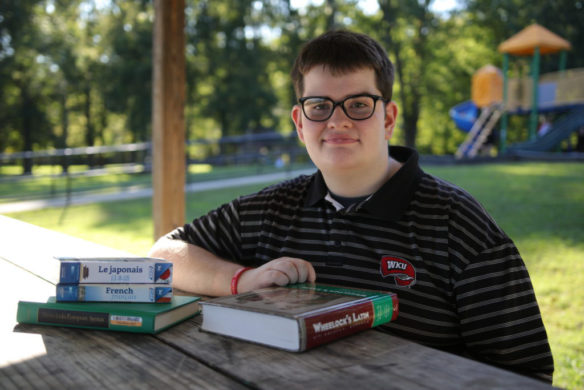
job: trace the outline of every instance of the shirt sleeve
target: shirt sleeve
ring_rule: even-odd
[[[229,203],[225,204],[203,216],[195,219],[190,223],[179,228],[169,234],[169,238],[180,240],[200,247],[220,257],[231,261],[238,262],[241,257],[241,246],[239,210],[239,200],[237,199]]]
[[[551,383],[554,367],[553,359],[539,308],[528,272],[515,245],[509,240],[490,246],[478,254],[474,261],[469,262],[456,280],[454,288],[461,329],[461,335],[466,345],[468,353],[479,360],[546,381]]]

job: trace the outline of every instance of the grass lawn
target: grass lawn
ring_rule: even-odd
[[[20,167],[12,166],[0,166],[0,204],[26,200],[64,196],[68,190],[74,194],[88,191],[106,193],[116,192],[131,187],[151,188],[152,184],[152,178],[150,173],[143,173],[143,167],[137,165],[135,173],[123,173],[123,166],[110,165],[98,174],[89,170],[89,166],[69,166],[70,177],[63,175],[61,166],[45,166],[35,167],[32,175],[22,177]],[[215,168],[208,164],[190,164],[187,173],[187,183],[237,177],[253,174],[261,174],[308,168],[313,166],[309,163],[295,163],[285,168],[278,168],[272,165],[248,164],[242,164],[235,166],[224,166]]]
[[[516,243],[529,269],[553,350],[556,366],[553,385],[571,389],[584,389],[584,163],[516,163],[455,166],[428,166],[425,170],[463,187],[478,199]],[[72,206],[67,209],[49,209],[8,215],[11,217],[141,255],[145,254],[152,244],[153,225],[150,199],[79,206]],[[189,220],[239,195],[258,190],[263,184],[187,195],[187,214],[184,220]]]

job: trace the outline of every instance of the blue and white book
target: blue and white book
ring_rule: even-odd
[[[60,272],[59,283],[64,284],[95,283],[138,283],[171,284],[173,271],[172,263],[164,259],[144,257],[111,258],[105,257],[86,258],[70,257],[56,257],[60,262]]]
[[[173,290],[170,285],[150,284],[140,284],[136,283],[128,284],[111,283],[107,284],[58,284],[56,290],[56,298],[57,302],[129,302],[152,303],[167,303],[171,301],[173,294]]]

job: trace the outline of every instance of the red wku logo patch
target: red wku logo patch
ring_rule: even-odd
[[[383,277],[393,277],[395,281],[396,285],[403,287],[409,287],[416,283],[416,273],[414,268],[411,263],[403,259],[391,256],[385,256],[381,258],[380,272]]]

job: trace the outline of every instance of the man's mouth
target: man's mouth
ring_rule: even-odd
[[[358,140],[354,138],[343,136],[332,136],[324,139],[324,143],[333,144],[347,144],[354,143],[358,142]]]

